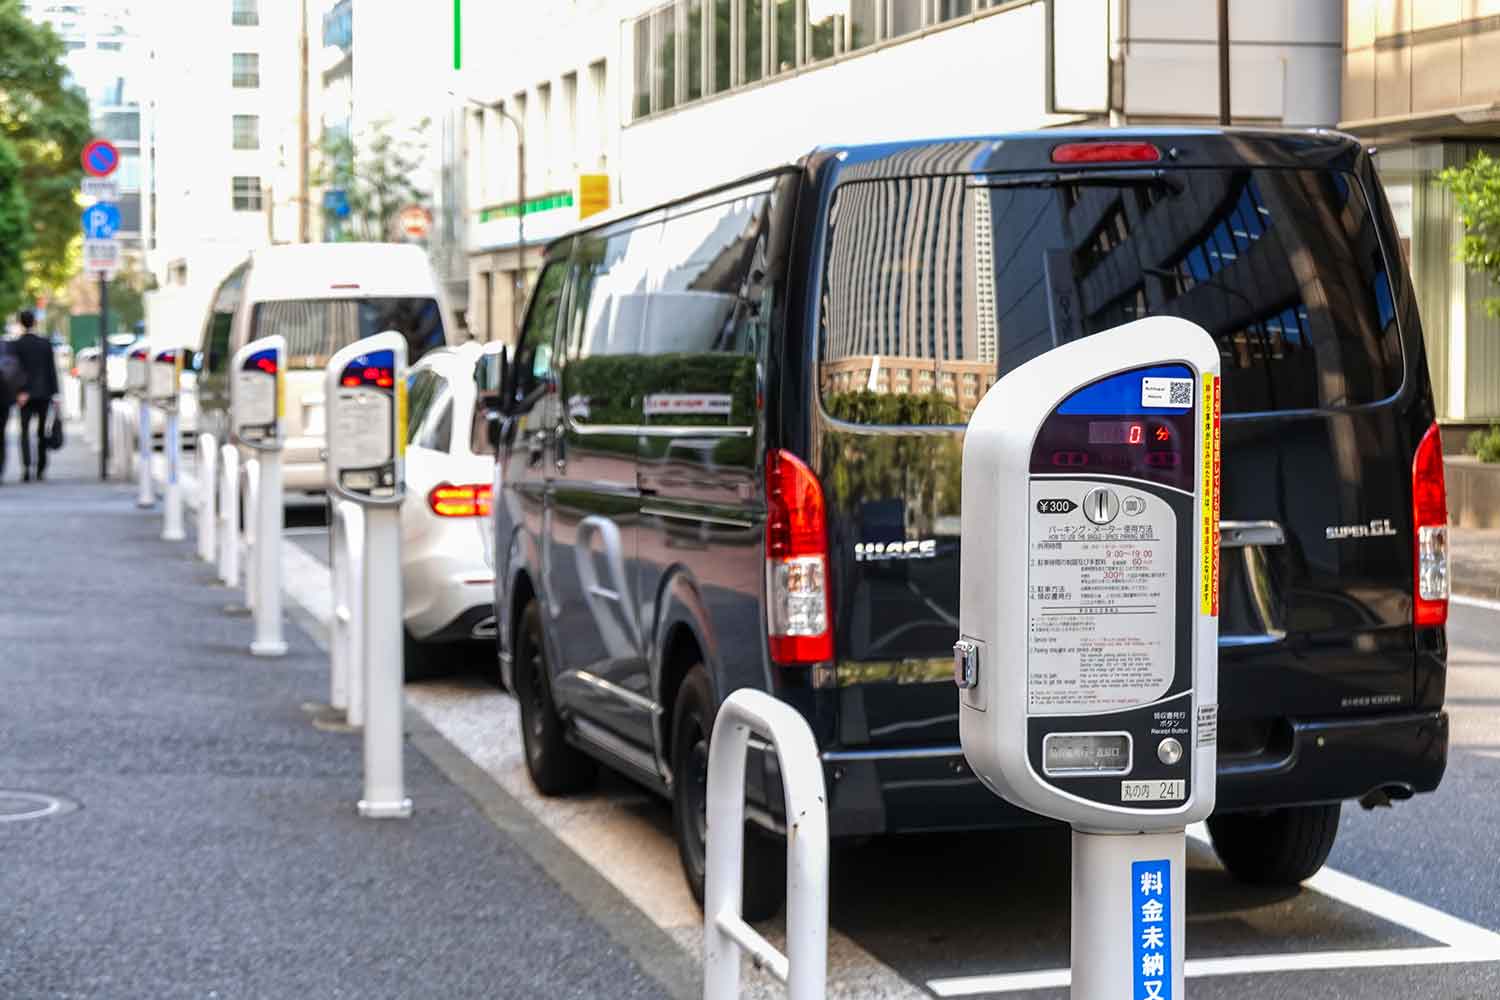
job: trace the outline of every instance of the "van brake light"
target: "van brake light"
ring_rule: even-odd
[[[491,511],[491,483],[458,485],[443,483],[433,488],[428,495],[428,503],[433,512],[441,517],[487,517]]]
[[[829,593],[826,518],[823,492],[817,478],[807,465],[786,450],[772,449],[767,454],[765,483],[767,507],[765,535],[767,570],[766,582],[769,640],[772,659],[782,666],[804,665],[827,661],[833,658],[833,637]]]
[[[1418,627],[1442,626],[1446,623],[1450,590],[1448,533],[1445,480],[1441,437],[1438,425],[1434,422],[1424,434],[1416,452],[1412,469],[1413,524],[1415,529],[1414,554],[1415,578],[1413,624]]]
[[[1151,143],[1143,142],[1095,141],[1060,144],[1052,149],[1051,162],[1058,164],[1133,163],[1148,162],[1159,162],[1162,157],[1159,149]]]

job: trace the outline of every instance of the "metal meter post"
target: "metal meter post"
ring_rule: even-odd
[[[283,519],[282,459],[282,422],[284,403],[285,337],[278,335],[254,340],[237,351],[231,362],[231,440],[258,453],[258,490],[246,518],[254,519],[256,540],[250,556],[254,563],[254,594],[246,596],[254,611],[255,637],[250,650],[255,656],[283,656],[288,648],[283,638],[281,587],[281,546]]]
[[[403,768],[402,629],[403,616],[399,508],[405,494],[404,472],[407,346],[403,335],[389,330],[344,348],[332,357],[326,369],[328,410],[328,484],[334,495],[359,504],[365,508],[363,625],[364,683],[364,789],[358,808],[361,816],[372,818],[406,818],[413,807],[405,793]]]
[[[137,506],[141,508],[151,508],[155,502],[155,493],[151,470],[152,440],[150,405],[148,398],[150,363],[150,350],[145,347],[132,349],[127,359],[127,394],[135,403],[138,427]]]
[[[153,404],[163,410],[166,420],[164,447],[167,468],[164,495],[164,518],[162,539],[170,541],[179,541],[185,539],[183,504],[180,482],[181,449],[179,416],[180,388],[180,376],[184,351],[179,348],[157,351],[152,360],[149,376],[149,393]]]
[[[1216,781],[1219,468],[1219,354],[1212,337],[1192,323],[1174,317],[1153,317],[1060,346],[1015,369],[986,392],[967,427],[963,455],[960,641],[954,646],[962,745],[973,771],[992,791],[1024,808],[1072,826],[1072,997],[1086,1000],[1139,995],[1181,1000],[1183,975],[1185,827],[1212,812]]]

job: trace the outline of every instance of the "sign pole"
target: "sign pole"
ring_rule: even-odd
[[[107,275],[101,271],[99,277],[100,312],[98,383],[100,408],[99,419],[101,444],[100,451],[100,481],[107,481],[110,455],[108,373],[108,294]]]

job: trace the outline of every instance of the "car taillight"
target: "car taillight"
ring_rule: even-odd
[[[816,476],[804,463],[786,451],[774,449],[768,453],[766,465],[767,522],[765,532],[767,571],[766,583],[770,650],[774,662],[784,666],[817,663],[833,659],[833,640],[829,593],[826,519],[823,492]]]
[[[491,494],[492,488],[490,484],[465,484],[455,485],[446,483],[433,487],[428,496],[429,507],[440,517],[487,517],[491,511]]]
[[[1058,164],[1127,163],[1156,162],[1162,160],[1160,151],[1154,144],[1143,142],[1095,141],[1060,144],[1052,149],[1051,162]]]
[[[1417,449],[1412,468],[1412,489],[1413,521],[1416,533],[1415,548],[1414,626],[1440,626],[1446,623],[1450,590],[1448,536],[1445,479],[1441,438],[1438,425],[1434,423],[1425,433]]]

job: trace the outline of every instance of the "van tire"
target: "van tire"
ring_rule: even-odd
[[[716,711],[711,685],[705,668],[700,663],[691,668],[680,687],[673,713],[672,742],[672,772],[674,777],[672,801],[673,829],[686,881],[696,901],[703,906],[705,890],[706,828],[706,787],[709,740]],[[747,821],[744,830],[742,917],[749,922],[768,920],[781,910],[786,890],[786,841]]]
[[[564,722],[557,713],[550,689],[550,677],[538,603],[532,599],[523,611],[517,628],[515,673],[516,691],[526,766],[534,785],[544,796],[559,796],[579,791],[591,785],[597,770],[596,762],[566,742]]]
[[[1254,885],[1277,886],[1296,886],[1314,874],[1326,863],[1338,833],[1341,803],[1280,808],[1258,813],[1232,813],[1210,817],[1207,823],[1215,851],[1227,870],[1239,881]]]

